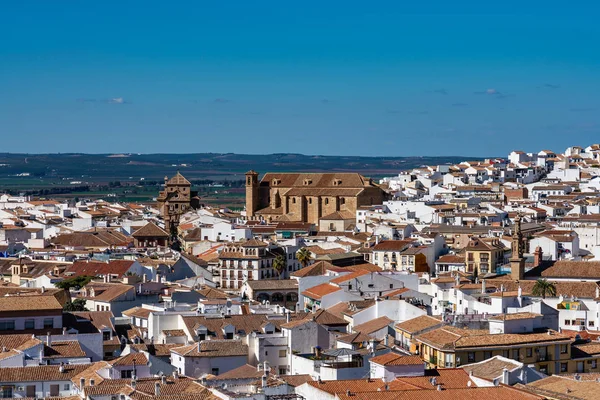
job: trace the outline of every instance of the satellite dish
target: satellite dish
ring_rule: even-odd
[[[226,390],[228,386],[227,383],[222,383],[221,386],[222,389],[225,390]]]
[[[227,299],[226,304],[226,306],[228,309],[232,307],[232,303],[231,299]]]

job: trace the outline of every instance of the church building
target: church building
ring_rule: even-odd
[[[318,225],[321,219],[327,220],[339,216],[341,211],[343,215],[350,215],[355,218],[357,207],[380,204],[387,199],[387,193],[370,179],[364,177],[357,173],[266,173],[259,182],[257,171],[248,171],[246,175],[246,211],[248,219],[262,219],[268,221],[281,221],[310,223]]]
[[[164,190],[160,192],[157,199],[158,207],[165,223],[165,230],[173,239],[177,234],[177,226],[179,225],[180,217],[192,208],[197,208],[199,204],[199,200],[197,192],[191,191],[191,183],[183,176],[179,172],[172,178],[165,177]]]

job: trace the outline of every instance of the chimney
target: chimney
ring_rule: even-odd
[[[130,387],[131,386],[135,391],[136,387],[136,381],[134,376],[131,381]]]
[[[201,347],[201,341],[198,341],[197,346],[197,352],[200,353],[202,352]]]
[[[83,392],[85,385],[85,378],[80,378],[80,392]]]
[[[65,371],[64,363],[62,362],[61,362],[59,367],[59,371],[60,373],[64,373]]]
[[[67,335],[67,329],[68,328],[64,327],[62,329],[62,335],[65,336]]]
[[[443,385],[439,384],[437,386],[437,391],[442,391],[442,386]]]
[[[49,346],[50,348],[52,344],[51,333],[51,332],[47,332],[47,340],[46,340],[48,348]]]
[[[45,288],[43,285],[41,288],[41,292],[42,294],[45,293]]]
[[[167,384],[167,377],[166,375],[162,375],[161,378],[161,383],[163,384]]]
[[[268,375],[264,374],[263,375],[261,378],[261,385],[264,389],[267,385],[267,376]]]
[[[155,386],[154,388],[155,390],[154,389],[155,396],[160,396],[160,383],[158,382],[156,382],[154,386]]]
[[[595,296],[596,298],[600,297],[600,287],[596,286],[595,292]]]
[[[539,246],[537,246],[534,252],[534,267],[541,265],[543,256],[543,252],[541,247]]]
[[[503,368],[502,373],[502,383],[506,385],[509,385],[509,372],[507,368]]]
[[[483,279],[481,281],[481,294],[486,293],[486,281],[487,280]]]
[[[349,397],[352,395],[350,390],[348,388],[346,391],[346,396]]]
[[[289,323],[291,319],[291,313],[292,312],[288,311],[286,313],[286,323]],[[598,295],[595,297],[599,297]]]
[[[147,277],[144,273],[142,276],[142,282],[145,283],[147,282]]]
[[[173,378],[177,380],[179,376],[178,371],[176,370],[174,371],[173,372]]]

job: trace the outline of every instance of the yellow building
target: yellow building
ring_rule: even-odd
[[[525,313],[505,314],[489,319],[490,328],[485,330],[463,329],[450,326],[442,327],[419,335],[414,338],[418,352],[430,368],[453,368],[482,361],[495,356],[502,356],[527,364],[532,364],[541,372],[548,374],[559,373],[563,362],[568,366],[571,359],[571,344],[574,340],[568,336],[549,329],[540,328],[542,315],[538,314]]]
[[[506,247],[499,239],[495,238],[484,239],[482,238],[471,238],[468,244],[465,248],[465,259],[467,272],[472,273],[476,272],[479,276],[495,272],[496,267],[504,264]]]

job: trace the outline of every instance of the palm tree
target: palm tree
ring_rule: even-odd
[[[304,267],[305,267],[310,264],[311,260],[311,253],[305,246],[297,251],[296,256],[298,260],[302,265]]]
[[[281,277],[287,266],[287,258],[282,255],[278,255],[274,260],[272,264],[272,268],[273,267],[275,271],[277,271],[279,277]]]
[[[532,294],[536,296],[541,296],[543,300],[548,295],[554,297],[556,296],[556,288],[554,284],[550,282],[546,279],[541,279],[541,278],[537,280],[532,289]]]

